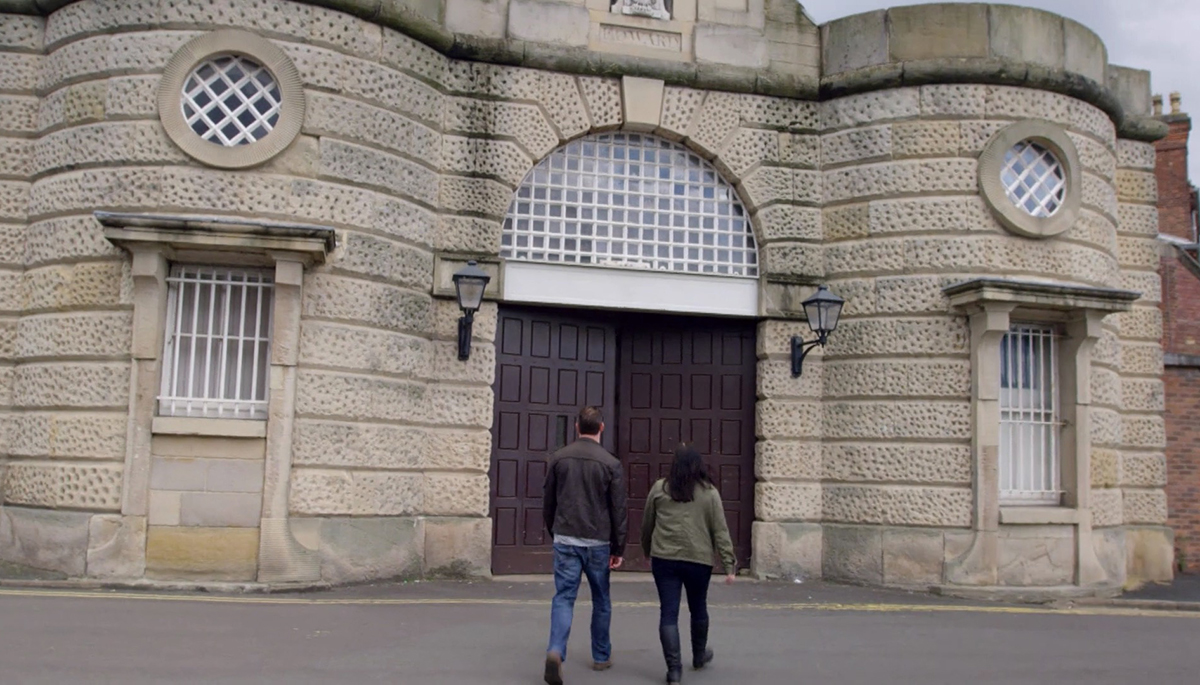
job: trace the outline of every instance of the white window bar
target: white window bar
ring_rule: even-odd
[[[633,268],[736,277],[756,277],[758,273],[756,248],[748,215],[735,192],[712,165],[679,144],[644,134],[611,133],[585,137],[555,151],[532,170],[516,193],[504,224],[501,255],[511,260]]]
[[[1052,327],[1027,324],[1014,324],[1004,338],[1001,345],[1000,440],[1000,501],[1005,504],[1060,505],[1062,496],[1059,454],[1060,432],[1062,425],[1059,419],[1058,344],[1056,332]]]
[[[269,273],[255,270],[185,265],[173,265],[168,281],[167,333],[164,352],[161,390],[158,400],[159,414],[163,416],[252,419],[266,418],[273,293],[273,280]]]
[[[269,70],[248,58],[235,55],[224,55],[211,58],[198,65],[189,76],[183,87],[181,105],[184,117],[189,127],[204,140],[228,147],[248,144],[264,138],[278,122],[282,103],[281,87]]]
[[[1017,144],[1006,153],[1004,166],[1001,171],[1001,179],[1010,200],[1018,207],[1034,217],[1046,218],[1055,214],[1064,203],[1066,191],[1066,171],[1059,159],[1047,148],[1027,140]]]

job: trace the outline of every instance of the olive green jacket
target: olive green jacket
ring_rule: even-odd
[[[665,479],[660,479],[651,488],[646,501],[642,522],[641,543],[644,554],[649,557],[713,565],[714,551],[718,552],[727,574],[736,570],[735,555],[719,493],[714,486],[697,484],[692,502],[675,502],[667,492]]]

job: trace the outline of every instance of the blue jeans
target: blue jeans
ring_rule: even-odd
[[[611,614],[609,555],[611,546],[583,547],[556,544],[552,545],[554,550],[554,573],[556,593],[552,603],[550,637],[547,651],[559,654],[565,662],[575,603],[577,598],[582,576],[586,576],[591,590],[593,606],[591,626],[592,652],[593,661],[597,663],[607,662],[611,656],[610,628]]]
[[[692,623],[708,621],[707,596],[713,569],[711,565],[652,557],[651,562],[652,573],[660,600],[660,626],[678,626],[681,596],[686,593],[689,611]]]

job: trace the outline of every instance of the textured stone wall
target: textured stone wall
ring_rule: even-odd
[[[971,525],[972,499],[969,333],[965,316],[951,311],[943,287],[979,276],[1012,277],[1100,287],[1127,287],[1133,278],[1123,275],[1116,233],[1116,142],[1113,124],[1102,110],[1065,96],[1013,87],[973,85],[933,85],[851,96],[822,103],[822,154],[826,204],[823,213],[825,280],[848,301],[838,331],[832,336],[824,358],[823,518],[832,525],[825,529],[825,572],[829,576],[888,583],[940,582],[942,561],[965,551],[960,534],[927,529],[965,529]],[[1049,120],[1066,128],[1080,154],[1083,170],[1083,208],[1077,226],[1051,240],[1031,240],[1010,234],[1001,227],[977,192],[977,160],[990,136],[1012,122],[1029,118]],[[1057,531],[1026,528],[1007,533],[1000,538],[1001,582],[1008,584],[1055,584],[1069,579],[1075,556],[1037,553],[1037,549],[1060,549]],[[1095,382],[1106,392],[1115,385],[1116,373],[1101,362],[1096,368]],[[909,558],[888,552],[888,548],[915,550]],[[1028,559],[1038,559],[1046,569],[1028,570]],[[1111,412],[1121,405],[1107,392]]]

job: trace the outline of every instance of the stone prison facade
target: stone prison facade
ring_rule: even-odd
[[[817,26],[793,0],[0,0],[0,559],[74,578],[299,584],[548,571],[539,500],[547,453],[571,438],[574,413],[587,402],[606,411],[605,443],[624,463],[632,522],[678,441],[698,444],[721,491],[741,566],[760,578],[815,578],[890,586],[1098,593],[1172,576],[1173,538],[1167,523],[1162,335],[1154,143],[1168,131],[1151,113],[1149,73],[1109,64],[1104,42],[1083,25],[1039,10],[984,4],[920,5],[856,15]],[[822,284],[846,301],[837,327],[793,376],[792,339],[812,339],[802,304]],[[452,278],[472,260],[490,275],[466,360],[458,352],[460,308]]]

